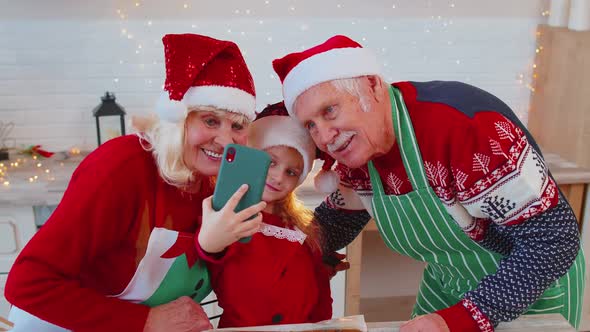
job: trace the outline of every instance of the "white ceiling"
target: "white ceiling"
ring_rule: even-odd
[[[0,19],[18,20],[23,19],[119,19],[118,10],[129,19],[201,19],[277,17],[326,17],[330,18],[349,17],[428,17],[432,16],[455,17],[489,17],[493,16],[538,18],[544,10],[548,9],[548,0],[391,0],[366,0],[362,1],[344,0],[203,0],[105,0],[101,1],[55,0],[0,0]]]

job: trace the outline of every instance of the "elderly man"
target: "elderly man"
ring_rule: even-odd
[[[560,313],[575,327],[579,325],[585,266],[579,243],[577,221],[568,203],[559,191],[545,164],[540,150],[524,126],[506,104],[492,95],[478,88],[457,82],[403,82],[388,84],[381,78],[377,61],[371,52],[345,36],[336,36],[313,48],[275,60],[273,65],[283,84],[283,93],[287,109],[311,134],[318,148],[337,161],[338,187],[315,212],[328,236],[327,250],[337,249],[346,245],[358,234],[368,219],[348,223],[329,217],[351,213],[358,216],[358,210],[367,210],[375,220],[382,237],[390,249],[428,263],[423,276],[413,313],[417,317],[405,324],[401,331],[492,331],[499,322],[512,320],[525,313]],[[329,173],[323,173],[319,184],[326,185]]]

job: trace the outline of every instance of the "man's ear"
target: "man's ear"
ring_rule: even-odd
[[[371,97],[375,99],[375,101],[380,102],[381,102],[384,97],[384,89],[386,88],[383,81],[379,76],[375,75],[367,75],[366,78],[368,85],[369,90],[371,94]]]

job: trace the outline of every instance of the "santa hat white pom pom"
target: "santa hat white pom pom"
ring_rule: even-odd
[[[314,185],[316,189],[320,192],[328,194],[335,192],[338,188],[339,182],[340,181],[338,173],[333,170],[326,170],[322,169],[317,174],[314,179]]]

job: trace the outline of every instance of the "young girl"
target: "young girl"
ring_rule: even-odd
[[[224,310],[219,322],[218,327],[231,327],[314,322],[332,318],[329,272],[322,266],[318,227],[312,222],[313,214],[298,201],[294,191],[303,181],[311,169],[315,155],[315,146],[305,130],[296,121],[289,117],[282,102],[267,107],[251,125],[249,133],[249,145],[267,152],[272,158],[262,199],[267,205],[263,212],[262,226],[249,243],[234,242],[239,239],[224,231],[225,226],[220,223],[208,222],[211,211],[205,208],[203,214],[203,222],[197,244],[199,253],[208,263],[213,289],[217,296],[220,305]]]

